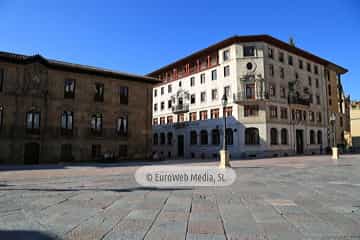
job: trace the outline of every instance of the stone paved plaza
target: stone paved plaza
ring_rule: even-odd
[[[237,174],[236,182],[228,187],[209,187],[182,189],[164,189],[144,188],[136,184],[134,173],[141,163],[134,164],[69,166],[63,165],[26,167],[0,167],[0,239],[105,239],[198,239],[292,239],[360,239],[360,155],[346,155],[336,162],[325,156],[288,157],[286,158],[232,161],[233,167]],[[216,165],[216,162],[188,163],[182,165]],[[170,164],[175,167],[178,162],[161,162],[153,164]]]

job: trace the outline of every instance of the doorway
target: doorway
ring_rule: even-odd
[[[299,154],[303,154],[304,152],[304,133],[303,135],[304,131],[302,130],[296,130],[296,153]]]
[[[184,135],[178,135],[177,137],[178,153],[178,157],[184,157]]]
[[[30,143],[26,143],[24,149],[24,164],[38,164],[39,162],[40,149],[40,145],[38,143],[32,142]]]

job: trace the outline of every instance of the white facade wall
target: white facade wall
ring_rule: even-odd
[[[234,44],[218,51],[219,65],[192,75],[155,87],[153,91],[157,91],[157,96],[153,98],[153,104],[157,104],[157,111],[153,111],[153,118],[157,118],[160,123],[160,117],[173,116],[173,121],[177,122],[177,117],[168,106],[168,100],[180,90],[196,95],[196,104],[189,104],[189,113],[184,113],[186,124],[179,129],[175,124],[169,124],[153,126],[153,132],[158,134],[172,132],[173,136],[172,144],[161,144],[153,145],[153,151],[166,158],[176,158],[178,154],[177,135],[184,135],[184,158],[197,157],[214,157],[222,147],[223,131],[223,126],[221,98],[224,92],[224,87],[230,86],[230,97],[228,105],[232,107],[232,117],[227,118],[228,122],[227,127],[233,129],[234,135],[234,143],[228,147],[232,158],[238,158],[252,156],[276,156],[294,154],[296,150],[296,130],[304,130],[304,153],[314,153],[327,146],[327,131],[326,86],[323,66],[282,50],[284,54],[284,63],[279,62],[278,57],[279,49],[266,43],[260,42],[241,44]],[[287,97],[288,91],[288,83],[295,80],[295,71],[299,76],[300,88],[307,87],[314,96],[314,103],[304,109],[322,113],[322,124],[311,123],[307,112],[307,121],[296,124],[291,124],[291,110],[286,98],[280,98],[280,86],[285,87]],[[248,73],[264,79],[264,85],[267,92],[271,83],[276,86],[276,96],[258,103],[259,107],[259,112],[258,116],[244,117],[244,104],[235,103],[232,98],[233,94],[244,91],[245,84],[241,79]],[[254,127],[259,129],[260,145],[245,145],[245,128]],[[281,143],[280,135],[281,129],[285,128],[288,132],[288,144],[271,145],[270,138],[270,128],[276,128],[278,132],[278,142]],[[322,131],[322,144],[310,144],[309,130]],[[197,119],[201,118],[199,113],[207,109],[209,120],[188,122],[190,112],[197,112]],[[220,130],[221,145],[211,145],[211,131],[216,128]],[[254,57],[243,57],[243,47],[247,45],[256,47],[256,53]],[[270,119],[269,112],[269,105],[278,105],[278,120]],[[208,134],[208,145],[200,145],[200,130],[206,130]],[[198,132],[198,144],[190,145],[190,133],[193,129]],[[280,106],[288,108],[288,120],[280,120]],[[210,110],[219,108],[220,119],[210,119]],[[211,89],[218,89],[218,97],[215,101],[211,99]],[[230,59],[224,62],[223,55],[224,50],[230,50]],[[224,66],[230,66],[230,73],[229,77],[224,77]],[[200,103],[200,93],[206,91],[206,102]],[[211,80],[211,71],[217,69],[217,80]],[[285,79],[280,79],[280,66],[285,69]],[[270,46],[273,50],[274,59],[268,58],[268,50]],[[289,53],[293,58],[293,66],[288,65],[288,57]],[[200,76],[205,72],[205,84],[200,84]],[[274,76],[270,75],[269,67],[271,63],[274,67]],[[251,61],[254,69],[248,70],[245,65]],[[195,77],[195,86],[190,86],[190,77]],[[307,72],[307,62],[311,63],[312,73]],[[303,62],[303,69],[299,69],[298,64],[299,57]],[[312,86],[308,85],[308,76],[312,77]],[[320,105],[316,104],[316,95],[320,96]],[[314,65],[318,66],[318,74],[314,74]],[[164,102],[165,109],[161,111],[161,102]],[[315,79],[319,79],[319,88],[315,84]],[[172,86],[172,92],[168,93],[168,85]],[[165,89],[161,95],[161,88]],[[300,110],[305,108],[301,105]]]

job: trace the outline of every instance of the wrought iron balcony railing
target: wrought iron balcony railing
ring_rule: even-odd
[[[265,100],[270,98],[266,92],[258,92],[251,94],[249,94],[244,91],[242,92],[238,92],[233,95],[233,101],[237,103],[241,102],[252,101]]]
[[[174,106],[172,106],[172,112],[175,113],[184,113],[189,111],[189,104],[178,104]]]
[[[302,105],[309,106],[311,102],[310,98],[305,98],[294,96],[289,96],[288,99],[288,103],[291,104],[297,104]]]

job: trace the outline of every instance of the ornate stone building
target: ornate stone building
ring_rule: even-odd
[[[292,154],[312,154],[323,152],[331,145],[330,138],[329,111],[336,112],[338,130],[343,132],[348,129],[344,92],[341,87],[341,75],[346,73],[347,69],[299,48],[267,35],[256,35],[252,36],[234,36],[203,49],[152,72],[148,75],[163,80],[153,90],[153,151],[164,157],[216,157],[225,140],[232,157],[282,156]],[[228,102],[226,107],[222,106],[222,96],[227,96]],[[338,143],[343,138],[343,134],[337,133]],[[227,127],[224,132],[224,115],[227,119]]]
[[[0,163],[23,164],[50,163],[62,161],[87,161],[105,158],[120,159],[125,158],[130,159],[147,158],[151,153],[151,122],[152,90],[153,84],[159,82],[154,78],[135,75],[86,66],[47,59],[39,55],[31,56],[0,52]]]

